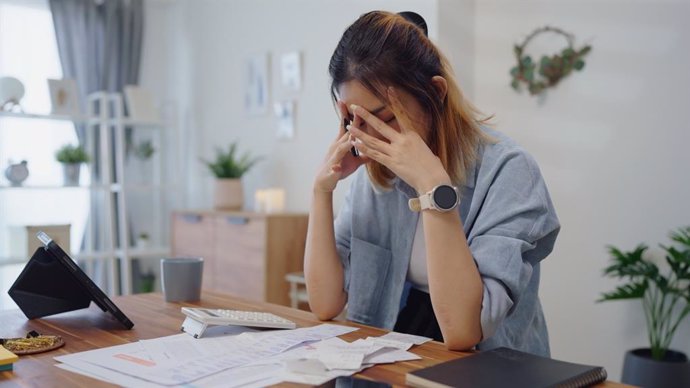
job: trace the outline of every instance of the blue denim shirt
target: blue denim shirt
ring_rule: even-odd
[[[458,209],[469,246],[483,281],[483,297],[481,315],[482,340],[477,348],[483,350],[504,346],[544,356],[550,355],[547,329],[538,295],[541,261],[552,251],[560,226],[546,186],[536,162],[527,152],[506,136],[490,129],[484,128],[497,142],[481,146],[478,161],[461,190],[461,202]],[[353,321],[392,330],[397,319],[409,264],[413,240],[419,215],[408,208],[408,199],[417,196],[415,190],[400,179],[395,179],[393,190],[383,191],[373,186],[363,167],[355,175],[344,204],[335,221],[336,246],[344,269],[344,286],[348,296],[347,318]]]

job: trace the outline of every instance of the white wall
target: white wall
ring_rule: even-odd
[[[690,162],[690,55],[689,2],[561,1],[476,1],[474,68],[475,103],[487,112],[496,114],[497,127],[517,140],[536,157],[548,184],[562,224],[562,230],[554,252],[543,265],[541,295],[550,328],[553,356],[605,365],[612,378],[620,379],[623,353],[630,348],[647,346],[644,319],[639,301],[594,304],[601,292],[613,289],[614,282],[603,278],[601,272],[607,261],[605,247],[608,243],[630,250],[639,242],[646,242],[658,254],[657,242],[667,243],[666,234],[670,229],[690,224],[690,180],[687,173]],[[512,46],[535,28],[546,24],[557,26],[575,34],[579,43],[589,42],[594,46],[583,72],[571,75],[541,102],[525,94],[519,95],[510,89],[508,71],[514,64]],[[685,322],[672,345],[690,353],[689,322]],[[535,42],[534,53],[544,53],[539,46],[553,44],[547,40]]]
[[[433,40],[450,62],[455,72],[456,79],[465,96],[469,98],[474,98],[474,51],[475,7],[474,0],[438,0],[438,25],[433,27],[438,28],[438,39]]]
[[[326,1],[304,0],[294,1],[264,0],[251,2],[231,1],[205,1],[183,2],[184,23],[190,45],[191,88],[189,97],[193,103],[193,131],[199,141],[198,156],[212,158],[215,146],[224,146],[237,138],[242,149],[265,158],[244,177],[246,207],[251,209],[253,205],[253,194],[256,189],[274,186],[287,188],[286,208],[291,211],[308,211],[312,179],[325,154],[326,149],[337,133],[337,116],[330,99],[327,68],[330,57],[342,33],[360,14],[373,9],[387,9],[392,11],[413,10],[425,16],[432,27],[436,25],[436,2],[407,0],[403,1]],[[271,114],[264,117],[248,117],[244,111],[244,68],[246,59],[252,55],[270,52],[270,101],[293,97],[297,99],[295,139],[284,141],[277,140],[275,135],[277,124],[276,118]],[[296,94],[288,94],[280,87],[279,60],[282,53],[298,50],[302,53],[303,79],[302,91]],[[193,188],[191,202],[193,206],[207,207],[211,205],[212,191],[212,179],[203,164],[192,159]],[[336,194],[336,204],[340,203],[344,195],[346,184]],[[437,35],[435,28],[429,34]]]
[[[553,355],[562,359],[605,365],[613,379],[619,379],[623,353],[630,348],[646,345],[644,320],[638,302],[593,303],[601,292],[611,289],[614,283],[600,276],[607,260],[606,243],[630,249],[639,242],[647,242],[657,254],[656,242],[664,242],[669,229],[689,224],[690,180],[686,177],[690,159],[687,149],[690,138],[690,67],[689,32],[684,19],[689,13],[688,1],[520,1],[402,1],[268,0],[254,1],[148,1],[147,31],[142,82],[162,96],[178,100],[180,122],[190,132],[188,165],[191,175],[188,186],[192,207],[210,207],[212,180],[197,158],[211,156],[214,147],[239,138],[242,148],[267,157],[244,179],[249,208],[255,188],[281,185],[287,189],[288,210],[307,211],[312,178],[336,129],[336,116],[329,97],[327,63],[343,30],[360,14],[371,9],[415,10],[428,19],[430,34],[451,58],[463,89],[485,113],[496,113],[496,127],[514,137],[538,159],[564,227],[553,253],[543,265],[541,294],[549,324]],[[585,71],[569,77],[543,101],[511,91],[508,70],[513,66],[512,45],[535,28],[548,23],[575,33],[579,42],[588,41],[594,44]],[[285,97],[278,86],[277,61],[281,53],[299,49],[303,55],[303,90],[298,94],[296,137],[289,142],[276,141],[274,117],[247,118],[243,111],[243,64],[248,55],[270,51],[273,71],[271,99]],[[690,339],[687,321],[676,337],[674,347],[690,352]],[[536,41],[535,53],[553,48],[553,41]],[[343,186],[336,197],[336,204],[342,200]]]

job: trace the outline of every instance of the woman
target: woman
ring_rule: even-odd
[[[548,335],[538,295],[539,262],[551,252],[560,226],[538,166],[526,152],[505,136],[484,126],[476,110],[463,97],[452,76],[451,67],[426,35],[422,17],[375,11],[363,15],[345,31],[331,59],[332,94],[341,115],[340,131],[315,179],[305,257],[305,273],[311,309],[319,319],[328,320],[338,315],[347,305],[347,319],[361,323],[429,337],[445,342],[450,350],[483,349],[505,346],[541,355],[549,355]],[[333,223],[332,194],[339,181],[355,173],[344,205]]]

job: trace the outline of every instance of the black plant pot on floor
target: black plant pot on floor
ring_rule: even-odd
[[[666,388],[685,388],[690,387],[690,363],[684,353],[671,350],[667,351],[663,361],[654,360],[651,356],[651,350],[648,348],[641,348],[628,351],[625,356],[622,379],[623,383],[649,388],[661,387]]]

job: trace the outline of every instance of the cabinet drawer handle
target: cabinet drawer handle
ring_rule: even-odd
[[[228,216],[227,218],[226,216],[226,221],[228,224],[239,225],[246,225],[249,221],[250,220],[246,217],[232,216]]]
[[[200,223],[202,219],[202,216],[197,214],[183,214],[182,217],[183,220],[188,223]]]

